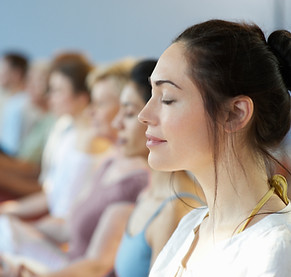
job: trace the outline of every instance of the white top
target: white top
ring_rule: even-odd
[[[281,277],[291,276],[291,204],[289,203],[280,213],[269,215],[250,227],[228,239],[218,242],[213,250],[203,259],[199,263],[193,264],[187,264],[187,267],[182,276],[185,277],[193,276],[198,277],[212,276],[237,277],[255,277],[259,276],[270,277],[272,276]],[[185,216],[182,220],[174,233],[156,260],[150,273],[149,277],[160,277],[165,276],[170,277],[174,277],[184,256],[185,256],[195,236],[194,229],[202,222],[208,211],[208,208],[205,207],[194,210]]]
[[[94,156],[78,151],[76,147],[77,130],[71,117],[66,115],[61,117],[56,123],[50,134],[44,150],[42,164],[42,168],[40,177],[40,181],[43,185],[47,196],[50,213],[51,215],[64,218],[67,216],[68,212],[75,200],[76,194],[77,196],[82,188],[83,182],[86,176],[87,170],[94,161]]]

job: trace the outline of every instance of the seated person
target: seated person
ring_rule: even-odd
[[[25,113],[23,125],[25,127],[24,134],[20,143],[20,148],[14,157],[3,154],[0,155],[0,188],[1,194],[5,193],[12,198],[26,195],[40,190],[41,186],[34,185],[39,175],[40,170],[40,166],[43,149],[52,126],[55,120],[53,115],[50,113],[48,105],[48,97],[47,93],[48,87],[49,65],[47,62],[41,62],[39,61],[32,64],[29,70],[27,84],[27,91],[29,95],[29,100],[26,105],[24,113]],[[31,180],[32,184],[31,186],[27,186],[19,184],[22,179]]]
[[[50,106],[53,113],[59,117],[50,134],[43,155],[41,174],[39,179],[34,181],[34,185],[30,179],[20,178],[15,183],[16,189],[26,186],[41,186],[41,191],[30,196],[14,201],[7,201],[0,205],[0,212],[13,214],[20,217],[25,218],[37,217],[49,211],[59,217],[63,217],[66,214],[70,199],[66,199],[66,195],[70,188],[70,181],[79,172],[73,169],[73,167],[87,162],[88,157],[74,152],[75,147],[76,133],[75,123],[81,116],[86,107],[88,107],[90,96],[85,83],[87,75],[91,69],[91,65],[82,55],[73,53],[68,53],[57,57],[53,63],[49,80],[50,90],[49,94],[50,100]],[[66,159],[70,154],[70,160]],[[72,167],[70,171],[68,167]]]
[[[21,139],[23,135],[25,112],[25,107],[29,99],[27,92],[25,91],[26,85],[27,72],[29,65],[28,59],[20,53],[8,52],[1,57],[0,64],[0,87],[5,90],[5,103],[1,104],[2,108],[0,112],[0,148],[2,152],[8,155],[13,156],[19,151]]]

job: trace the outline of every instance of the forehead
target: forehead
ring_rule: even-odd
[[[154,81],[162,79],[176,79],[177,77],[181,78],[182,77],[187,78],[187,75],[186,75],[188,68],[187,62],[185,56],[184,52],[185,54],[184,45],[181,43],[173,43],[171,46],[166,49],[159,59],[157,65],[154,70],[151,76],[151,80]]]
[[[103,79],[98,81],[93,85],[93,86],[91,94],[93,98],[119,98],[119,91],[114,83],[111,79]]]
[[[68,86],[72,86],[72,82],[71,82],[70,78],[60,72],[56,71],[55,72],[51,72],[53,73],[51,74],[49,80],[50,84],[54,84]]]
[[[3,71],[4,68],[6,70],[7,68],[7,70],[11,68],[11,67],[10,63],[5,59],[4,58],[0,59],[0,67]]]
[[[121,103],[132,104],[138,106],[144,106],[145,104],[145,103],[141,95],[138,91],[136,87],[133,83],[129,82],[124,88],[122,92],[121,97],[120,99]]]

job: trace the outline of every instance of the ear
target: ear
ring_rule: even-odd
[[[228,104],[228,110],[225,122],[224,128],[227,133],[237,132],[238,131],[244,128],[250,121],[252,117],[254,108],[253,102],[250,97],[243,95],[232,98]]]

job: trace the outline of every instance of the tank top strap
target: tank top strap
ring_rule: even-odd
[[[197,196],[193,194],[185,192],[180,192],[182,193],[179,193],[169,197],[162,202],[158,208],[154,213],[149,219],[145,225],[144,230],[143,230],[144,232],[151,223],[159,214],[167,204],[168,203],[176,199],[181,198],[191,198],[195,200],[201,204],[204,205],[206,204]]]

